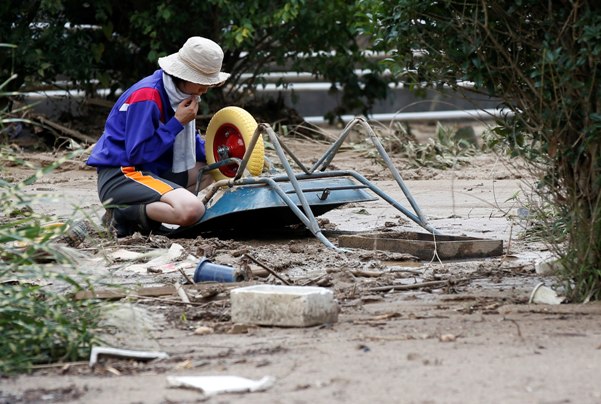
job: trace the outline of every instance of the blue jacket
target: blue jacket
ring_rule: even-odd
[[[174,116],[175,112],[171,106],[163,84],[162,75],[163,71],[159,69],[149,76],[139,81],[121,95],[112,109],[106,121],[104,131],[94,148],[86,163],[91,166],[104,167],[134,166],[139,170],[147,170],[159,175],[164,172],[171,169],[173,161],[173,145],[177,134],[183,130],[183,126]],[[206,161],[204,150],[204,141],[196,134],[196,155],[197,161]]]

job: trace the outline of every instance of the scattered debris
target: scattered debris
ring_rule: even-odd
[[[247,324],[240,324],[236,323],[227,329],[227,334],[233,334],[231,335],[238,334],[244,334],[248,333],[250,328],[252,327]]]
[[[458,285],[470,282],[472,280],[468,278],[462,278],[460,279],[453,279],[432,281],[420,282],[412,284],[400,284],[368,288],[367,291],[375,291],[406,290],[411,290],[423,288],[441,288],[447,286],[451,286]]]
[[[168,353],[163,352],[151,351],[139,351],[115,348],[107,347],[93,347],[91,351],[89,365],[90,367],[94,367],[98,361],[98,357],[102,355],[118,357],[129,358],[141,360],[148,360],[165,359],[169,357]]]
[[[87,220],[80,220],[69,225],[64,235],[57,240],[65,243],[70,247],[76,247],[80,245],[85,239],[90,232],[93,227],[91,223]]]
[[[339,240],[339,246],[346,248],[359,248],[367,250],[384,250],[410,254],[424,260],[429,260],[435,257],[442,259],[453,259],[476,258],[499,256],[503,254],[503,240],[493,240],[462,236],[440,235],[433,235],[428,233],[408,232],[400,232],[398,233],[375,233],[363,235],[340,235]]]
[[[207,335],[212,334],[214,333],[214,329],[211,327],[205,326],[201,326],[197,328],[196,328],[193,333],[195,335]]]
[[[379,315],[374,316],[367,319],[362,319],[354,320],[352,324],[363,324],[367,325],[376,326],[384,325],[387,320],[394,318],[400,317],[400,314],[396,312],[392,312],[390,313],[386,313]]]
[[[391,313],[386,313],[373,317],[372,320],[388,320],[388,319],[400,317],[400,313],[396,312],[389,312]]]
[[[554,305],[561,304],[565,299],[564,295],[563,297],[558,296],[557,292],[550,288],[546,286],[541,282],[535,286],[530,296],[529,303],[532,304],[547,304]]]
[[[204,393],[207,397],[225,393],[239,393],[263,391],[267,390],[275,384],[275,378],[271,376],[266,376],[259,380],[253,380],[236,376],[167,376],[167,382],[170,387],[178,387],[197,389]]]
[[[140,274],[147,273],[149,269],[159,270],[163,273],[171,272],[175,272],[182,268],[193,268],[198,259],[192,255],[188,255],[182,259],[184,252],[184,248],[179,244],[173,243],[170,248],[160,255],[145,263],[135,264],[120,268],[119,271],[134,272]]]
[[[193,280],[195,283],[202,282],[241,282],[246,280],[245,274],[243,272],[228,266],[216,264],[205,258],[202,258],[200,262],[199,262],[195,271]]]
[[[77,292],[74,296],[75,300],[94,299],[106,299],[110,300],[117,299],[139,297],[156,297],[172,295],[176,295],[177,291],[174,285],[165,285],[167,286],[144,287],[132,289],[124,288],[115,288],[100,290],[85,290]],[[186,291],[189,296],[193,290],[204,299],[211,298],[225,289],[214,284],[203,284],[181,285]],[[234,287],[239,287],[239,284]]]
[[[527,220],[530,215],[530,211],[528,208],[524,207],[518,207],[516,211],[518,218],[522,220]]]
[[[187,304],[191,303],[190,299],[180,283],[178,281],[174,282],[174,287],[182,302]]]
[[[562,266],[560,260],[556,257],[552,256],[535,263],[535,272],[540,275],[544,276],[557,274],[561,270]]]
[[[456,341],[457,337],[456,335],[452,334],[443,334],[439,336],[439,341],[442,342],[452,342]]]
[[[178,270],[186,280],[187,284],[195,284],[194,280],[187,274],[184,272],[183,268],[178,268]]]
[[[184,270],[189,269],[193,269],[195,266],[195,262],[197,259],[193,256],[189,254],[185,261],[179,262],[171,262],[164,264],[156,266],[152,265],[148,266],[147,272],[152,273],[163,273],[180,272],[180,273]]]
[[[154,258],[163,255],[167,250],[162,251],[158,249],[154,249],[146,253],[137,252],[125,249],[119,249],[107,254],[107,258],[114,262],[140,261],[146,258]]]
[[[334,282],[332,277],[328,274],[324,274],[309,279],[304,282],[300,283],[299,282],[299,286],[306,286],[311,285],[323,287],[328,287],[333,286]]]
[[[263,268],[286,285],[290,285],[290,283],[282,277],[275,271],[257,259],[252,256],[248,254],[244,254],[244,256]]]
[[[385,272],[377,271],[372,271],[364,270],[356,269],[358,270],[353,269],[348,272],[357,277],[378,277],[382,276]]]

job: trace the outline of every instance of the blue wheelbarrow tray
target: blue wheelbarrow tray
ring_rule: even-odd
[[[213,197],[209,202],[205,213],[199,222],[191,226],[178,228],[168,233],[169,237],[193,238],[205,232],[240,231],[250,231],[258,233],[302,223],[298,216],[294,213],[278,193],[270,186],[266,184],[252,184],[250,185],[240,185],[225,189],[219,198]],[[378,199],[366,192],[350,178],[329,178],[325,179],[308,179],[300,180],[299,184],[314,216],[316,217],[346,204],[352,203],[373,201]],[[278,186],[286,193],[292,202],[302,210],[302,205],[291,183],[287,182],[279,182]]]

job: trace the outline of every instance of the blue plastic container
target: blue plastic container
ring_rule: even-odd
[[[240,282],[244,280],[243,274],[231,267],[212,263],[209,259],[203,258],[198,264],[193,277],[194,283],[205,282]]]

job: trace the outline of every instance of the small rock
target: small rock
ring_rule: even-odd
[[[452,342],[456,341],[457,338],[458,337],[452,334],[442,334],[444,335],[440,335],[439,340],[441,342]]]
[[[305,248],[306,248],[303,244],[299,243],[291,243],[290,242],[289,247],[290,252],[295,253],[301,253],[305,252]]]
[[[214,329],[210,327],[206,326],[201,326],[197,328],[196,328],[193,333],[195,335],[205,335],[212,334],[214,333]]]
[[[248,333],[250,327],[246,324],[233,324],[231,328],[226,332],[229,334],[241,334]]]

